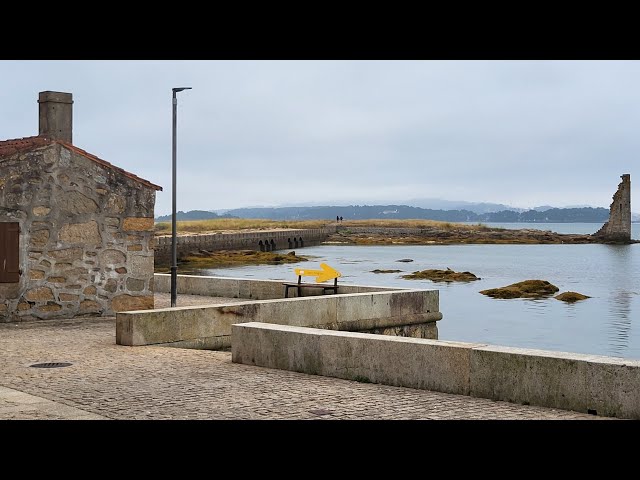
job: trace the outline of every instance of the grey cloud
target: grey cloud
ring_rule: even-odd
[[[518,206],[587,204],[607,207],[623,172],[632,175],[632,199],[636,198],[635,168],[640,142],[634,128],[640,121],[640,61],[131,61],[0,61],[0,97],[3,106],[0,118],[0,139],[37,135],[37,93],[45,89],[74,93],[74,144],[165,188],[157,195],[156,214],[171,213],[171,87],[192,86],[193,90],[178,94],[178,206],[180,210],[230,208],[261,204],[396,202],[418,197],[506,203]]]

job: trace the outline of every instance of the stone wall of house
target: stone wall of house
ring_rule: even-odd
[[[631,195],[630,174],[624,174],[620,176],[622,180],[618,186],[618,188],[613,197],[613,200],[610,206],[610,214],[609,219],[594,235],[607,241],[618,242],[629,242],[631,239]]]
[[[0,222],[20,222],[20,281],[14,284],[0,283],[0,320],[4,322],[62,317],[114,315],[117,311],[153,308],[154,240],[154,218],[155,190],[123,174],[121,170],[103,166],[60,144],[55,143],[39,149],[13,155],[0,160]]]

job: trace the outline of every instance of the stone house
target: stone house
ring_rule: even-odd
[[[39,135],[17,139],[0,141],[0,321],[9,322],[40,319],[114,315],[117,311],[153,308],[154,243],[154,210],[156,193],[161,187],[113,165],[72,144],[72,94],[46,91],[39,94]]]

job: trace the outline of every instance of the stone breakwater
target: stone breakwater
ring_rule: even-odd
[[[259,251],[269,251],[301,248],[320,244],[336,231],[336,226],[328,226],[320,229],[288,229],[270,230],[242,231],[231,233],[214,233],[186,235],[181,235],[176,238],[177,259],[191,255],[200,251],[241,250],[245,249]],[[156,236],[155,257],[155,265],[171,265],[172,236]]]

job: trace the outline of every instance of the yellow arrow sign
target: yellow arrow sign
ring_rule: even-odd
[[[336,270],[325,263],[321,263],[320,266],[322,270],[312,270],[296,268],[294,273],[299,276],[316,276],[316,282],[321,283],[341,276],[341,273]]]

